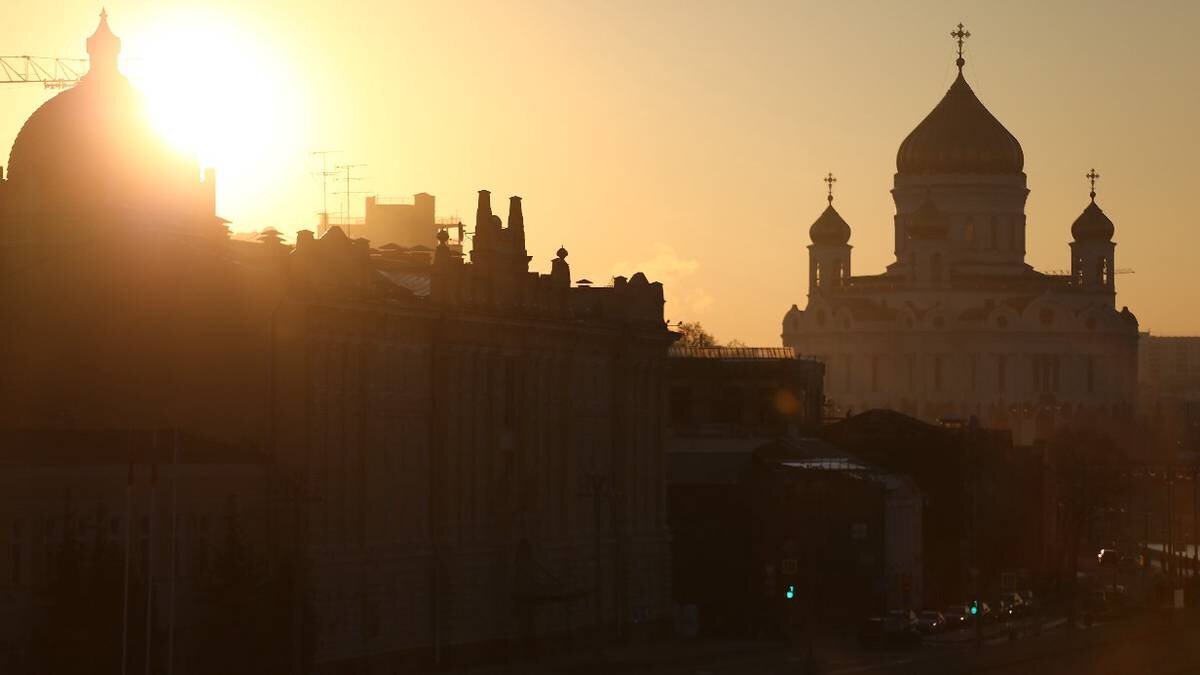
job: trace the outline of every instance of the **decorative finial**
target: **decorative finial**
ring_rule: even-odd
[[[450,236],[446,229],[442,228],[437,234],[436,237],[439,243],[439,247],[446,247]]]
[[[965,40],[971,36],[970,32],[964,29],[964,25],[960,22],[957,26],[956,30],[951,32],[950,36],[956,40],[957,44],[957,52],[958,56],[955,62],[960,72],[965,64],[965,60],[963,56],[963,49]]]
[[[837,181],[836,177],[830,172],[822,179],[827,185],[827,200],[831,206],[833,199],[833,186]]]
[[[1090,193],[1090,197],[1093,203],[1095,202],[1096,193],[1095,190],[1095,185],[1096,181],[1100,176],[1093,167],[1085,177],[1088,178],[1091,186]]]
[[[100,18],[104,21],[107,17],[106,7],[102,6],[102,10],[100,14]]]

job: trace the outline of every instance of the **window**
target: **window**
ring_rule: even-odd
[[[813,275],[813,286],[819,288],[821,285],[821,280],[822,273],[821,266],[820,262],[814,262],[813,267],[814,268]]]

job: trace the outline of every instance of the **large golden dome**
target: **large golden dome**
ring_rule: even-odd
[[[963,76],[961,71],[941,101],[909,135],[902,143],[897,154],[897,170],[899,174],[921,175],[944,174],[1022,174],[1024,160],[1023,151],[1018,141],[987,109],[979,100]]]

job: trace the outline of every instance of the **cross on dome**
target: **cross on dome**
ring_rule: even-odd
[[[950,36],[956,39],[957,45],[957,52],[958,56],[956,60],[956,64],[960,72],[965,64],[965,60],[963,56],[964,50],[964,43],[971,35],[970,31],[965,30],[964,25],[960,22],[957,26],[956,30],[951,32]]]
[[[1089,180],[1091,188],[1090,191],[1090,198],[1094,203],[1096,195],[1095,187],[1096,181],[1100,176],[1093,167],[1085,176]]]
[[[837,181],[836,177],[830,172],[822,180],[827,184],[827,201],[832,205],[833,197],[833,186]]]

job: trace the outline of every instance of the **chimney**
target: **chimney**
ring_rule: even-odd
[[[480,190],[478,194],[478,204],[476,218],[476,236],[486,231],[491,226],[492,220],[492,214],[490,202],[490,192],[487,190]]]
[[[521,201],[521,197],[513,195],[510,199],[510,203],[508,219],[508,228],[516,230],[524,230],[524,225]]]

